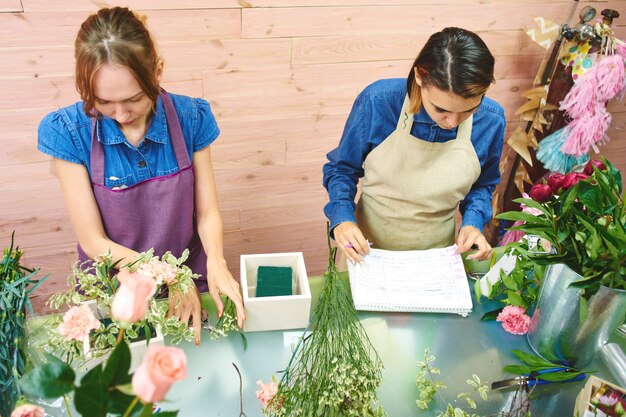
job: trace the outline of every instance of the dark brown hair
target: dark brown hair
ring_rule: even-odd
[[[134,13],[127,8],[115,7],[100,9],[97,13],[88,17],[82,24],[75,41],[76,75],[76,88],[83,100],[85,113],[92,116],[95,99],[93,80],[97,71],[105,64],[113,64],[125,67],[135,76],[143,91],[152,101],[156,101],[160,93],[159,77],[158,75],[162,62],[150,34],[145,25],[145,18]]]
[[[411,100],[411,112],[418,112],[421,105],[421,88],[415,81],[415,72],[416,70],[422,83],[422,87],[433,86],[445,91],[451,92],[462,97],[467,98],[484,95],[490,85],[494,80],[494,57],[480,37],[474,33],[464,29],[452,27],[448,27],[432,35],[422,49],[416,59],[407,78],[407,91]]]

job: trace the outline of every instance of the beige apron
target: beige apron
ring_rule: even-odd
[[[480,163],[471,142],[472,116],[459,125],[456,139],[441,143],[424,141],[411,135],[414,114],[408,112],[410,101],[406,96],[396,130],[371,152],[363,162],[364,174],[362,182],[362,193],[356,209],[357,223],[364,236],[378,248],[392,250],[421,250],[448,246],[454,243],[455,215],[457,205],[468,193],[479,176],[481,170]]]

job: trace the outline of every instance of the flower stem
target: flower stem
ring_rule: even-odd
[[[72,414],[70,410],[68,401],[67,396],[68,395],[63,395],[63,399],[67,412],[68,416],[71,417],[72,417]]]
[[[139,398],[140,397],[136,396],[131,403],[128,408],[125,412],[123,416],[124,417],[128,417],[132,414],[132,410],[134,409],[137,404],[139,400]]]
[[[124,337],[125,332],[125,328],[121,328],[119,333],[118,334],[116,342],[116,345],[122,342]]]

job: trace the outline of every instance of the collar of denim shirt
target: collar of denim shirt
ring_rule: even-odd
[[[444,129],[438,126],[427,113],[427,112],[422,105],[419,112],[414,114],[414,123],[418,123],[425,127],[431,128],[436,128],[436,133],[431,140],[441,141],[445,141],[455,139],[457,135],[458,126],[450,130]]]
[[[151,120],[150,124],[146,133],[145,138],[153,142],[164,144],[168,143],[169,138],[165,113],[161,97],[159,96],[155,105],[156,111]],[[99,127],[98,132],[98,141],[106,145],[113,145],[128,142],[116,121],[105,116],[101,116],[98,122]]]

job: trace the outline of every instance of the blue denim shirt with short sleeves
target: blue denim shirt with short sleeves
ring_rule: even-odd
[[[155,104],[155,111],[143,141],[136,147],[128,142],[116,121],[104,116],[97,120],[97,138],[104,145],[105,159],[105,186],[114,189],[129,187],[139,182],[155,177],[172,174],[179,170],[169,133],[161,96]],[[82,101],[48,114],[40,123],[38,133],[38,149],[42,152],[56,158],[86,166],[91,177],[90,157],[91,145],[92,119],[84,113]],[[219,129],[208,102],[203,99],[170,94],[181,126],[190,160],[194,152],[201,150],[213,142],[219,134]]]
[[[331,230],[340,223],[347,221],[355,222],[355,198],[359,179],[364,175],[363,164],[368,154],[388,137],[395,129],[406,94],[406,79],[383,79],[375,82],[365,88],[356,99],[347,121],[338,147],[327,154],[328,161],[323,168],[323,184],[329,195],[329,203],[323,208],[330,223]],[[494,190],[500,179],[499,163],[503,147],[505,123],[504,110],[497,102],[485,97],[473,115],[471,141],[481,166],[481,173],[464,200],[459,203],[462,216],[462,226],[470,225],[482,230],[492,216],[491,202]],[[445,142],[456,138],[457,128],[449,130],[440,128],[422,107],[421,111],[415,114],[411,134],[417,138],[432,142]]]

